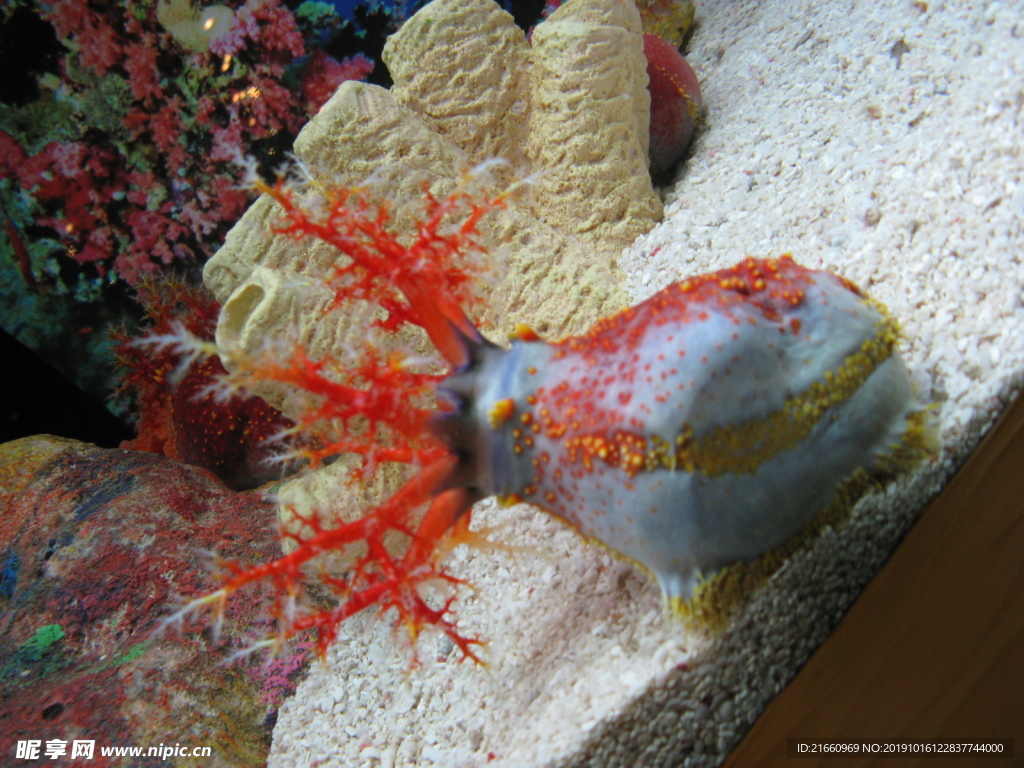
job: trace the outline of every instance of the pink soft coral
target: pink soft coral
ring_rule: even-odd
[[[90,279],[108,272],[132,284],[178,260],[194,267],[214,251],[251,196],[237,188],[241,172],[236,161],[259,140],[274,137],[275,145],[286,146],[322,95],[344,78],[363,77],[371,69],[365,58],[324,68],[315,101],[285,80],[285,73],[307,50],[294,14],[279,0],[225,0],[236,12],[227,33],[212,41],[209,51],[185,51],[157,17],[157,4],[124,0],[101,4],[75,0],[41,0],[37,13],[52,26],[69,51],[62,77],[66,99],[88,118],[87,104],[100,93],[120,95],[103,117],[119,115],[125,136],[113,137],[121,129],[83,130],[78,141],[59,140],[29,151],[11,134],[0,135],[0,163],[35,203],[35,224],[54,228],[66,251],[44,257],[61,261],[49,274]],[[87,271],[68,272],[68,260],[91,263]]]
[[[365,79],[372,71],[374,66],[373,62],[361,53],[340,62],[319,49],[313,55],[302,79],[302,94],[307,112],[312,115],[316,113],[344,81]]]
[[[158,51],[151,45],[133,44],[127,48],[127,57],[124,65],[129,75],[129,82],[133,95],[137,101],[144,103],[148,106],[153,104],[163,97],[163,91],[159,84],[157,76],[158,69],[157,65]]]
[[[85,66],[94,69],[97,75],[104,77],[110,69],[119,63],[123,55],[123,48],[122,43],[114,29],[96,14],[90,14],[87,20],[85,28],[78,31],[78,36],[83,40],[79,54],[81,63]]]
[[[263,51],[262,66],[275,76],[283,74],[284,68],[293,58],[303,55],[305,47],[293,15],[276,0],[248,0],[237,12],[229,32],[212,41],[210,47],[213,52],[222,57],[235,55],[249,44],[258,42]]]

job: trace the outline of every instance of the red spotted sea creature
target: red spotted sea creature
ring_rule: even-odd
[[[120,392],[133,397],[137,411],[137,437],[121,447],[152,452],[211,471],[233,490],[249,489],[278,478],[298,467],[291,460],[279,460],[283,447],[270,439],[287,433],[296,425],[260,397],[236,394],[228,398],[218,397],[216,385],[227,373],[217,355],[184,362],[169,349],[154,350],[138,343],[123,331],[117,335],[117,357],[121,373]],[[147,282],[139,287],[139,297],[150,323],[147,333],[158,336],[183,330],[211,344],[220,307],[205,290],[172,278]]]
[[[696,128],[700,121],[703,102],[696,74],[676,47],[656,35],[644,34],[644,52],[648,62],[649,90],[651,96],[650,141],[651,174],[656,180],[665,178],[684,155],[692,140]]]
[[[799,266],[791,257],[745,260],[733,267],[675,283],[636,306],[599,321],[588,333],[550,343],[521,328],[507,349],[484,339],[462,308],[471,305],[478,221],[504,197],[478,200],[461,188],[441,200],[427,194],[426,211],[415,232],[403,237],[391,232],[388,206],[372,203],[363,189],[324,188],[316,205],[285,183],[264,189],[285,212],[279,232],[334,244],[343,255],[324,277],[342,302],[360,298],[388,311],[376,324],[390,331],[408,323],[422,329],[444,359],[432,368],[410,353],[377,349],[370,340],[360,361],[310,360],[300,344],[284,360],[256,359],[232,352],[228,388],[270,379],[316,395],[301,426],[321,430],[323,453],[307,456],[312,464],[336,451],[359,454],[364,470],[380,460],[407,462],[419,471],[395,493],[352,522],[334,524],[310,514],[289,555],[256,567],[224,561],[222,587],[187,604],[171,621],[207,605],[219,611],[230,596],[256,581],[275,585],[280,635],[258,646],[272,646],[300,631],[315,630],[323,653],[341,621],[370,606],[394,610],[413,636],[427,625],[446,633],[465,655],[474,658],[476,639],[461,635],[450,610],[454,596],[439,604],[424,598],[427,582],[460,583],[445,570],[444,557],[458,542],[475,543],[469,528],[472,504],[486,497],[534,504],[655,575],[670,606],[685,612],[716,572],[755,560],[797,538],[859,478],[904,466],[928,452],[927,425],[897,348],[897,326],[882,307],[840,276]],[[306,578],[316,578],[338,597],[328,609],[305,607],[298,598]],[[309,568],[326,552],[350,552],[350,566],[343,574]],[[403,551],[389,549],[383,537],[398,532],[408,541]]]

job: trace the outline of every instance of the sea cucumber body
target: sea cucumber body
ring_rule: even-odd
[[[860,468],[869,469],[900,442],[916,405],[906,369],[895,351],[897,331],[884,311],[847,282],[831,273],[807,270],[785,256],[777,260],[748,260],[733,268],[674,284],[637,306],[601,321],[588,333],[551,344],[532,339],[515,341],[510,350],[492,353],[474,375],[473,413],[479,489],[509,501],[528,501],[568,521],[576,530],[654,572],[669,600],[686,600],[698,577],[740,560],[749,560],[783,543],[829,503],[841,483]]]

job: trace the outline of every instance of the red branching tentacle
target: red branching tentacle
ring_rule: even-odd
[[[466,656],[478,660],[471,647],[478,641],[461,636],[445,617],[449,603],[441,610],[431,609],[419,592],[420,585],[434,579],[446,579],[437,566],[438,553],[444,551],[441,542],[456,519],[470,509],[468,494],[462,489],[436,494],[437,488],[450,476],[458,461],[454,456],[446,455],[423,469],[397,492],[365,517],[331,529],[321,530],[303,540],[293,552],[269,563],[247,568],[231,561],[221,564],[231,574],[217,592],[225,598],[255,582],[270,581],[279,592],[279,598],[292,596],[303,577],[303,566],[326,552],[340,550],[349,545],[364,541],[367,551],[348,578],[325,577],[321,580],[335,589],[343,599],[336,608],[290,619],[284,618],[285,612],[279,604],[276,614],[283,620],[282,633],[286,638],[308,630],[317,631],[317,645],[322,655],[333,640],[339,623],[374,604],[384,610],[394,607],[413,638],[422,626],[434,626],[447,634]],[[402,557],[396,560],[383,542],[387,531],[409,531],[410,515],[433,497],[433,501],[419,526],[411,530],[412,542]]]
[[[441,377],[437,375],[410,370],[397,355],[382,361],[374,349],[366,349],[364,360],[344,371],[333,361],[310,359],[300,344],[285,360],[248,359],[238,352],[233,357],[236,368],[232,378],[236,385],[245,387],[264,382],[283,384],[311,396],[311,402],[296,418],[295,433],[316,435],[316,440],[306,440],[296,451],[314,467],[326,458],[345,453],[362,455],[364,476],[382,462],[401,462],[421,466],[439,457],[444,452],[441,446],[426,427],[434,411],[414,404],[416,399],[428,393]],[[350,382],[336,380],[340,376]]]
[[[373,206],[359,189],[344,188],[328,191],[328,213],[320,220],[315,220],[295,200],[292,191],[280,184],[259,187],[284,209],[286,223],[276,231],[296,237],[312,236],[337,248],[352,260],[352,264],[335,268],[336,304],[355,297],[375,302],[389,311],[386,327],[393,328],[399,321],[419,325],[449,364],[459,368],[469,360],[463,337],[475,338],[478,333],[462,308],[463,288],[474,277],[465,265],[452,263],[452,255],[474,248],[479,222],[488,211],[504,205],[503,196],[469,205],[469,212],[462,224],[449,233],[444,232],[446,221],[471,199],[467,193],[458,191],[439,201],[426,190],[427,214],[418,227],[416,239],[405,245],[387,227],[391,218],[385,205]],[[396,300],[395,290],[406,300],[404,305]]]
[[[439,605],[422,590],[431,581],[458,587],[462,582],[444,571],[442,561],[455,544],[475,542],[468,529],[472,495],[465,489],[446,490],[461,461],[429,428],[434,414],[432,393],[444,375],[419,369],[410,356],[378,349],[368,340],[358,361],[335,358],[312,359],[301,345],[273,360],[271,351],[253,358],[238,350],[231,358],[231,372],[222,385],[226,393],[266,383],[282,385],[300,395],[293,432],[312,438],[295,442],[312,467],[337,454],[356,455],[361,461],[357,479],[365,480],[380,462],[398,462],[422,468],[395,493],[359,519],[329,527],[318,513],[295,514],[299,526],[281,534],[295,546],[291,552],[267,564],[246,567],[236,562],[222,562],[224,577],[220,589],[194,600],[166,621],[176,622],[195,610],[211,607],[220,615],[229,596],[258,582],[268,583],[278,597],[270,610],[278,625],[277,637],[259,642],[253,648],[274,647],[299,632],[315,631],[321,656],[336,636],[340,622],[372,606],[394,612],[413,640],[425,626],[444,632],[468,659],[480,660],[473,650],[479,641],[462,635],[449,615],[453,597]],[[323,275],[334,296],[329,311],[360,300],[384,309],[387,315],[373,324],[391,334],[407,323],[422,328],[450,367],[468,364],[471,343],[481,338],[464,310],[477,304],[478,267],[469,256],[483,250],[476,240],[481,220],[488,211],[504,205],[504,196],[478,200],[461,187],[439,199],[425,190],[425,212],[412,233],[395,235],[388,205],[371,202],[362,189],[314,187],[323,199],[314,207],[299,199],[296,187],[282,183],[256,186],[279,204],[285,214],[277,231],[296,239],[313,238],[337,248],[346,258]],[[335,607],[319,610],[298,604],[307,578],[315,578],[339,599]],[[343,573],[328,573],[328,553],[340,553],[348,564]],[[405,546],[396,550],[394,533]]]

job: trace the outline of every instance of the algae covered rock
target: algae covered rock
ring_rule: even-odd
[[[288,681],[271,670],[219,664],[226,653],[245,644],[235,627],[260,624],[259,600],[231,609],[242,621],[230,623],[220,645],[208,633],[153,632],[176,607],[176,595],[208,591],[213,584],[202,550],[245,561],[266,561],[278,548],[271,529],[275,509],[259,493],[231,493],[208,472],[147,453],[106,448],[44,435],[0,444],[0,613],[5,617],[0,642],[0,754],[14,756],[17,740],[75,739],[95,740],[97,765],[115,764],[100,759],[98,746],[181,744],[213,746],[209,765],[252,766],[264,764],[277,703],[273,695],[277,685]]]

